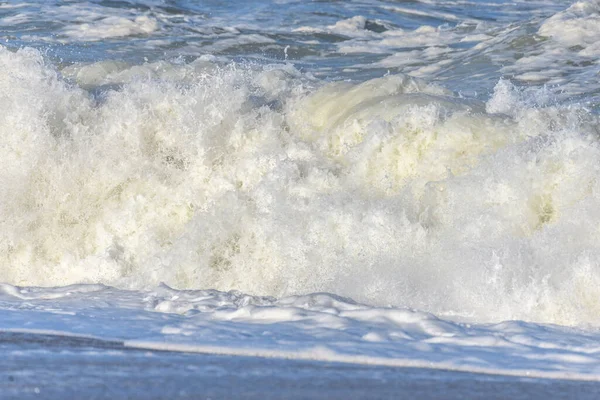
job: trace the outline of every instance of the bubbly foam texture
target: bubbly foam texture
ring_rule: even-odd
[[[503,76],[533,85],[548,84],[563,100],[592,94],[596,102],[600,88],[597,83],[598,33],[598,2],[593,0],[581,1],[569,6],[563,1],[470,2],[460,1],[431,2],[427,1],[393,5],[376,0],[354,4],[323,4],[317,13],[312,3],[297,1],[258,6],[252,5],[223,6],[219,3],[207,4],[199,10],[196,3],[185,1],[174,6],[149,0],[138,3],[41,2],[2,6],[0,25],[7,28],[0,34],[0,41],[15,49],[21,46],[50,47],[53,55],[67,63],[118,59],[138,64],[148,59],[153,62],[178,57],[196,57],[201,54],[256,60],[287,60],[318,76],[336,79],[376,77],[388,71],[443,82],[446,87],[469,97],[484,99],[498,80]]]
[[[49,20],[57,31],[52,35],[35,37],[40,40],[53,42],[57,41],[65,43],[81,41],[97,41],[115,38],[122,38],[132,36],[147,36],[158,30],[160,26],[157,18],[141,13],[125,9],[117,9],[87,3],[67,4],[48,2],[44,2],[37,4],[22,4],[17,8],[25,8],[12,15],[0,15],[0,24],[6,26],[17,26],[21,24],[32,23],[38,24],[42,28],[40,34],[47,26]]]
[[[107,17],[91,24],[86,23],[62,30],[64,35],[80,40],[101,40],[109,38],[130,36],[135,35],[147,35],[157,30],[158,24],[155,19],[144,16],[140,16],[131,19],[120,17]]]
[[[570,328],[513,321],[494,324],[470,324],[447,321],[427,313],[403,308],[383,308],[366,306],[337,296],[320,293],[278,299],[245,295],[239,292],[197,291],[177,291],[163,285],[147,292],[127,291],[95,285],[76,285],[58,288],[23,288],[2,284],[0,288],[2,331],[103,339],[122,342],[124,347],[246,356],[271,357],[372,365],[432,368],[493,374],[564,379],[600,380],[598,333]]]
[[[567,46],[579,46],[584,48],[578,50],[585,54],[589,53],[588,46],[598,47],[596,45],[600,36],[600,2],[592,0],[576,2],[566,10],[558,13],[545,21],[539,29],[540,35],[551,37],[556,41]]]
[[[450,2],[444,4],[449,8],[467,15],[438,12],[434,9],[409,5],[405,7],[381,6],[394,15],[405,15],[420,22],[420,26],[399,26],[385,19],[370,20],[361,15],[339,20],[336,24],[323,27],[300,27],[297,31],[335,34],[343,38],[336,45],[338,54],[354,54],[359,62],[354,68],[361,70],[383,68],[421,78],[445,80],[455,89],[467,92],[464,81],[474,81],[473,90],[487,93],[500,76],[507,76],[530,85],[548,85],[564,100],[600,90],[597,80],[598,69],[596,61],[600,52],[600,9],[597,0],[578,1],[566,9],[558,2],[512,4],[517,8],[508,13],[500,13],[492,19],[483,21],[465,9],[467,2],[455,9],[456,3]],[[477,6],[492,10],[503,4],[477,2]],[[516,20],[522,12],[528,16]]]
[[[600,157],[596,117],[582,108],[552,106],[543,94],[532,96],[501,80],[487,104],[461,101],[443,89],[405,76],[389,76],[360,83],[322,84],[288,66],[256,68],[238,65],[222,67],[203,59],[189,64],[95,64],[70,67],[64,75],[94,90],[88,91],[67,80],[36,51],[27,49],[14,53],[0,47],[0,107],[0,157],[5,161],[0,173],[1,280],[10,284],[56,286],[77,283],[101,283],[126,288],[149,288],[163,281],[177,288],[236,290],[251,294],[281,296],[325,291],[370,304],[409,306],[436,313],[483,320],[519,319],[574,324],[596,323],[600,304],[599,189]]]
[[[597,90],[594,78],[600,71],[595,65],[600,52],[600,3],[594,0],[576,2],[565,10],[556,13],[542,22],[537,32],[532,38],[535,45],[512,65],[504,67],[502,72],[513,73],[517,79],[532,83],[543,83],[560,87],[560,91],[565,92],[572,96],[576,94],[588,93]]]

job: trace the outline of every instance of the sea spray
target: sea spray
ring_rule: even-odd
[[[325,83],[286,65],[219,64],[206,58],[189,63],[85,65],[60,70],[36,50],[24,49],[14,52],[0,47],[1,135],[0,264],[2,282],[25,286],[58,286],[79,283],[99,283],[134,289],[152,288],[163,282],[175,288],[233,290],[276,297],[317,292],[335,293],[372,305],[408,306],[436,313],[485,320],[519,319],[570,324],[595,323],[600,306],[598,179],[600,174],[597,117],[583,107],[533,101],[536,91],[522,91],[501,80],[487,103],[458,98],[443,87],[398,74],[357,83]]]

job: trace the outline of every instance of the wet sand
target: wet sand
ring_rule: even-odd
[[[121,342],[34,334],[0,333],[0,399],[244,399],[546,399],[600,399],[600,383],[522,378],[414,368],[396,368],[249,357],[238,357],[153,351],[125,348]]]

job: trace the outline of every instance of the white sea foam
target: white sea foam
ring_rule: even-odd
[[[468,15],[440,13],[425,7],[382,7],[391,12],[443,21],[452,21],[452,25],[433,22],[409,29],[395,25],[387,20],[370,20],[361,15],[341,20],[327,27],[305,26],[295,29],[301,32],[326,32],[347,37],[336,44],[338,53],[363,55],[357,59],[370,55],[365,62],[353,66],[354,69],[386,68],[426,79],[456,80],[458,88],[476,72],[478,79],[482,79],[493,70],[520,81],[538,85],[546,84],[553,88],[564,99],[599,90],[596,77],[600,70],[596,61],[600,52],[599,9],[597,1],[579,1],[561,11],[559,3],[524,4],[521,11],[514,10],[494,21],[481,21]],[[527,8],[530,19],[510,22]],[[382,29],[368,30],[367,23],[375,24]],[[456,2],[448,2],[447,7],[451,8]],[[460,5],[468,7],[468,1]],[[491,3],[484,7],[495,7]]]
[[[163,281],[176,288],[232,290],[277,297],[327,291],[373,305],[409,306],[435,313],[482,321],[515,319],[566,324],[597,324],[600,291],[598,223],[600,148],[597,139],[597,117],[582,108],[552,106],[551,96],[519,91],[503,80],[488,103],[464,102],[439,87],[397,74],[365,82],[322,84],[288,66],[255,68],[233,64],[225,69],[206,60],[188,64],[95,64],[70,68],[66,73],[87,87],[119,84],[93,95],[69,83],[34,50],[10,51],[0,48],[1,120],[0,155],[5,162],[0,172],[0,228],[1,232],[0,272],[3,281],[12,284],[54,286],[78,283],[100,283],[135,289],[151,288]]]
[[[226,293],[214,291],[177,291],[164,286],[145,292],[126,292],[95,285],[78,285],[62,288],[23,288],[3,284],[0,288],[0,315],[3,332],[21,332],[102,339],[122,342],[126,347],[232,355],[270,357],[374,365],[446,369],[450,370],[532,377],[591,380],[600,380],[600,350],[598,334],[569,328],[513,322],[494,324],[466,324],[442,320],[430,314],[409,309],[370,307],[328,294],[315,294],[278,299],[254,297],[235,292]],[[22,317],[28,319],[25,327],[22,322]]]
[[[135,35],[146,35],[151,33],[158,29],[158,24],[155,19],[144,16],[139,16],[132,19],[121,17],[111,16],[92,23],[86,23],[64,29],[62,33],[67,36],[79,40],[101,40],[109,38],[130,36]]]
[[[416,77],[430,77],[470,56],[476,46],[487,46],[496,35],[495,26],[465,18],[454,27],[447,25],[434,26],[430,25],[423,25],[414,29],[403,29],[383,20],[369,20],[363,16],[359,15],[348,19],[340,20],[336,24],[323,28],[305,26],[296,29],[297,32],[321,33],[325,32],[345,36],[349,39],[337,43],[337,52],[344,54],[367,54],[382,55],[380,59],[369,63],[355,66],[361,68],[395,68]],[[455,21],[457,17],[440,13],[424,12],[395,7],[384,7],[394,12],[419,15]],[[376,24],[380,29],[368,29],[368,24]],[[465,48],[464,43],[470,43]]]
[[[558,13],[545,21],[539,29],[539,34],[544,36],[551,37],[556,41],[566,46],[578,46],[583,47],[582,51],[589,46],[597,44],[600,37],[600,5],[596,0],[576,2],[566,10]]]
[[[370,21],[365,17],[361,15],[358,15],[350,18],[339,20],[334,24],[326,27],[302,26],[294,29],[293,32],[312,33],[331,33],[345,36],[349,38],[376,38],[380,37],[380,34],[371,30],[366,29],[368,22],[374,22],[385,28],[386,24],[382,21]]]
[[[58,42],[67,47],[57,48],[58,58],[71,58],[78,53],[88,63],[87,55],[69,48],[86,42],[98,53],[99,59],[135,59],[136,64],[149,55],[153,61],[182,56],[194,56],[210,53],[256,59],[282,59],[289,39],[289,59],[330,78],[330,64],[342,65],[347,77],[358,71],[363,74],[384,69],[426,79],[439,79],[454,90],[465,92],[462,82],[474,80],[471,90],[477,98],[489,90],[501,75],[534,85],[549,84],[565,99],[600,89],[595,79],[599,71],[596,61],[599,50],[597,36],[598,4],[594,1],[580,1],[570,6],[562,1],[514,2],[503,8],[497,3],[458,1],[420,2],[398,6],[375,2],[343,5],[340,13],[314,14],[309,5],[294,2],[283,5],[275,3],[270,7],[245,8],[227,13],[215,5],[208,5],[204,12],[199,12],[192,3],[169,8],[160,2],[144,1],[136,6],[121,3],[117,6],[93,3],[46,2],[4,5],[0,23],[7,28],[0,38],[13,47],[29,43],[42,48]]]
[[[594,66],[600,53],[600,6],[596,0],[577,2],[565,10],[557,13],[544,21],[538,29],[536,40],[540,42],[535,51],[530,51],[512,65],[507,66],[502,70],[508,73],[514,73],[516,78],[528,82],[542,82],[552,85],[560,85],[561,89],[570,95],[579,94],[593,90],[596,86],[594,82],[594,76],[600,72],[600,67]],[[580,68],[587,65],[590,68]]]
[[[258,2],[244,3],[141,0],[136,2],[6,2],[0,5],[0,83],[0,330],[116,340],[126,347],[432,368],[550,378],[600,380],[599,314],[600,310],[600,172],[598,54],[599,1],[568,2],[564,0],[496,2],[449,0],[396,4],[375,0],[364,2]]]

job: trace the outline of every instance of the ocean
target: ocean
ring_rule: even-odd
[[[285,398],[366,398],[386,398],[397,371],[403,371],[408,394],[423,373],[449,390],[456,380],[463,382],[453,398],[476,397],[470,382],[494,381],[481,389],[482,398],[516,396],[494,384],[543,386],[539,399],[561,392],[567,399],[583,386],[594,399],[600,391],[600,1],[413,0],[298,1],[99,0],[95,1],[0,1],[0,354],[0,391],[18,397],[106,396],[112,398],[200,398],[200,388],[185,392],[187,379],[140,393],[123,387],[109,396],[93,390],[102,376],[85,380],[86,361],[115,368],[123,378],[168,376],[178,367],[187,378],[202,377],[207,398],[265,398],[269,387],[285,380]],[[216,369],[240,384],[238,393],[220,392],[209,384]],[[365,384],[336,387],[344,372]],[[245,374],[259,367],[261,395]],[[330,379],[312,393],[299,383]],[[70,354],[83,371],[80,377],[66,366]],[[136,359],[136,370],[118,370],[127,359]],[[216,364],[215,368],[193,367],[205,359]],[[418,398],[436,398],[440,393],[432,389]]]

